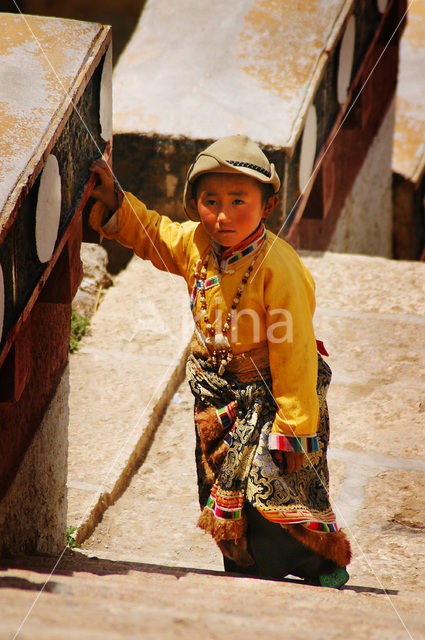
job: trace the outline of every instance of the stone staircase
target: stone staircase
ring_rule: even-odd
[[[331,490],[340,525],[346,528],[354,550],[349,583],[340,591],[306,586],[294,577],[278,582],[224,575],[216,545],[195,526],[198,513],[193,460],[193,431],[190,394],[182,381],[182,365],[189,335],[187,310],[179,306],[185,295],[185,283],[152,269],[151,265],[135,259],[108,290],[92,324],[92,330],[70,362],[69,525],[81,524],[80,538],[88,536],[80,549],[65,552],[61,559],[47,557],[4,560],[0,573],[1,600],[0,639],[137,638],[230,638],[242,633],[245,638],[299,638],[307,634],[312,638],[425,638],[423,607],[424,458],[422,433],[425,404],[425,264],[329,253],[302,256],[317,282],[316,332],[328,348],[334,375],[329,396],[331,419],[331,444],[329,455]]]
[[[49,576],[54,564],[54,559],[42,558],[20,561],[17,568],[12,567],[2,573],[0,580],[2,591],[1,639],[39,640],[69,640],[73,638],[112,640],[124,638],[139,638],[157,640],[184,638],[230,639],[241,635],[246,638],[297,639],[306,635],[314,639],[331,638],[418,639],[424,637],[423,618],[420,607],[420,594],[390,589],[386,591],[363,584],[349,585],[342,591],[309,587],[289,578],[281,582],[245,578],[225,575],[219,572],[170,567],[155,564],[131,563],[86,557],[78,552],[67,552],[41,594],[39,590]]]

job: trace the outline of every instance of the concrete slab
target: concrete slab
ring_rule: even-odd
[[[114,71],[114,132],[119,133],[149,132],[205,140],[238,133],[245,134],[264,144],[282,148],[291,147],[299,135],[308,103],[319,81],[317,71],[323,62],[322,58],[334,43],[353,0],[317,0],[306,2],[265,2],[261,0],[234,0],[229,11],[229,3],[223,0],[212,3],[207,0],[164,3],[159,0],[148,0],[135,31]]]
[[[83,548],[86,553],[112,559],[117,557],[117,550],[121,560],[211,570],[223,570],[223,565],[221,553],[208,535],[196,527],[199,508],[194,452],[195,440],[193,417],[193,397],[185,379],[171,399],[155,435],[147,458],[131,480],[125,492],[114,505],[109,508],[89,539],[84,542]]]
[[[71,357],[68,500],[69,504],[69,523],[81,526],[80,537],[87,535],[103,511],[124,489],[129,476],[142,460],[161,415],[183,375],[186,352],[192,329],[192,323],[184,280],[158,271],[149,263],[135,258],[105,294],[105,298],[92,321],[90,335],[83,339],[79,351]]]
[[[395,316],[400,315],[400,322],[407,316],[421,324],[425,315],[425,274],[424,265],[416,262],[391,260],[387,258],[338,253],[305,252],[301,251],[300,254],[303,261],[311,271],[316,281],[316,297],[318,309],[353,314],[359,313],[374,314],[376,319],[381,314]]]
[[[296,640],[306,635],[313,640],[349,638],[353,639],[394,640],[419,639],[424,636],[423,603],[420,591],[408,594],[391,589],[387,592],[364,584],[348,586],[342,591],[305,586],[290,580],[281,582],[226,576],[218,572],[169,567],[156,564],[129,563],[98,558],[86,558],[80,552],[64,557],[34,606],[34,601],[52,569],[52,558],[24,559],[1,568],[0,578],[2,613],[0,625],[0,638],[5,640],[14,636],[27,640],[38,638],[49,640],[68,640],[73,637],[95,640],[120,640],[126,638],[141,638],[148,640],[188,639],[229,640],[242,636],[248,640],[260,638]]]
[[[102,53],[96,50],[95,43],[104,40],[108,28],[98,24],[26,15],[1,13],[0,18],[2,33],[0,45],[0,209],[1,213],[0,230],[16,203],[21,190],[42,159],[42,155],[61,121],[61,116],[82,93],[91,76],[86,74],[93,62],[93,57]]]
[[[401,40],[400,61],[396,102],[396,117],[394,137],[393,160],[393,171],[408,180],[416,183],[421,177],[425,168],[425,76],[423,72],[425,60],[425,0],[416,0],[409,4],[408,21]]]
[[[328,360],[334,373],[328,399],[331,413],[331,483],[333,483],[335,504],[342,525],[351,527],[364,552],[367,547],[361,542],[366,530],[377,532],[377,526],[371,504],[366,518],[363,501],[370,481],[377,483],[381,473],[385,483],[380,485],[381,494],[374,499],[390,503],[395,494],[392,485],[403,473],[411,473],[416,480],[412,485],[418,494],[425,472],[425,449],[422,439],[425,406],[425,264],[340,254],[307,254],[302,258],[316,279],[318,307],[315,316],[316,333],[324,341],[331,357]],[[390,522],[397,512],[392,510],[386,521]],[[336,465],[336,478],[332,480],[333,465]],[[378,554],[378,535],[373,544]],[[400,532],[391,532],[392,542]],[[409,544],[420,544],[414,536]],[[400,578],[404,572],[400,564]]]

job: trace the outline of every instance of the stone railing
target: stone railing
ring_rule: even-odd
[[[4,106],[0,127],[0,543],[0,551],[54,551],[64,542],[66,509],[67,389],[66,381],[70,331],[71,303],[82,277],[80,250],[82,235],[82,212],[93,185],[89,170],[93,157],[111,154],[112,134],[111,92],[111,29],[98,24],[11,14],[0,16],[2,33],[0,77],[1,102]]]

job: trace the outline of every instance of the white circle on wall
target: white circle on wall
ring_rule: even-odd
[[[41,175],[36,211],[36,247],[39,260],[43,263],[48,261],[51,257],[53,253],[58,233],[60,219],[61,205],[61,181],[58,162],[56,157],[52,154],[49,154]]]
[[[303,133],[300,155],[299,174],[299,187],[301,192],[303,192],[308,183],[313,169],[316,152],[317,142],[317,119],[315,105],[311,105],[308,111]]]
[[[385,12],[388,5],[388,0],[377,0],[377,3],[378,11],[383,14]]]
[[[1,265],[0,266],[0,341],[1,343],[3,329],[4,317],[5,308],[4,293],[4,282],[3,273]]]
[[[351,77],[354,57],[355,41],[355,18],[353,14],[349,19],[341,42],[339,57],[337,84],[337,99],[340,104],[344,104],[347,100],[348,92],[351,82]]]
[[[101,137],[106,142],[112,139],[112,44],[108,48],[104,58],[100,87],[100,103],[99,118],[101,130]]]

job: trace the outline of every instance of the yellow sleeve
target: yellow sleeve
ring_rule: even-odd
[[[298,258],[289,254],[272,269],[269,283],[266,289],[266,312],[267,336],[273,392],[277,407],[269,444],[271,448],[286,450],[297,450],[291,448],[294,443],[291,438],[314,437],[317,430],[319,410],[316,390],[318,361],[312,320],[315,304],[313,280]]]
[[[90,225],[103,236],[107,238],[114,238],[127,247],[132,248],[139,257],[150,260],[155,266],[161,270],[184,276],[186,272],[189,258],[190,243],[198,223],[190,222],[178,223],[149,209],[131,193],[125,192],[121,206],[106,223],[104,222],[106,210],[104,205],[99,202],[95,203],[90,214]]]

